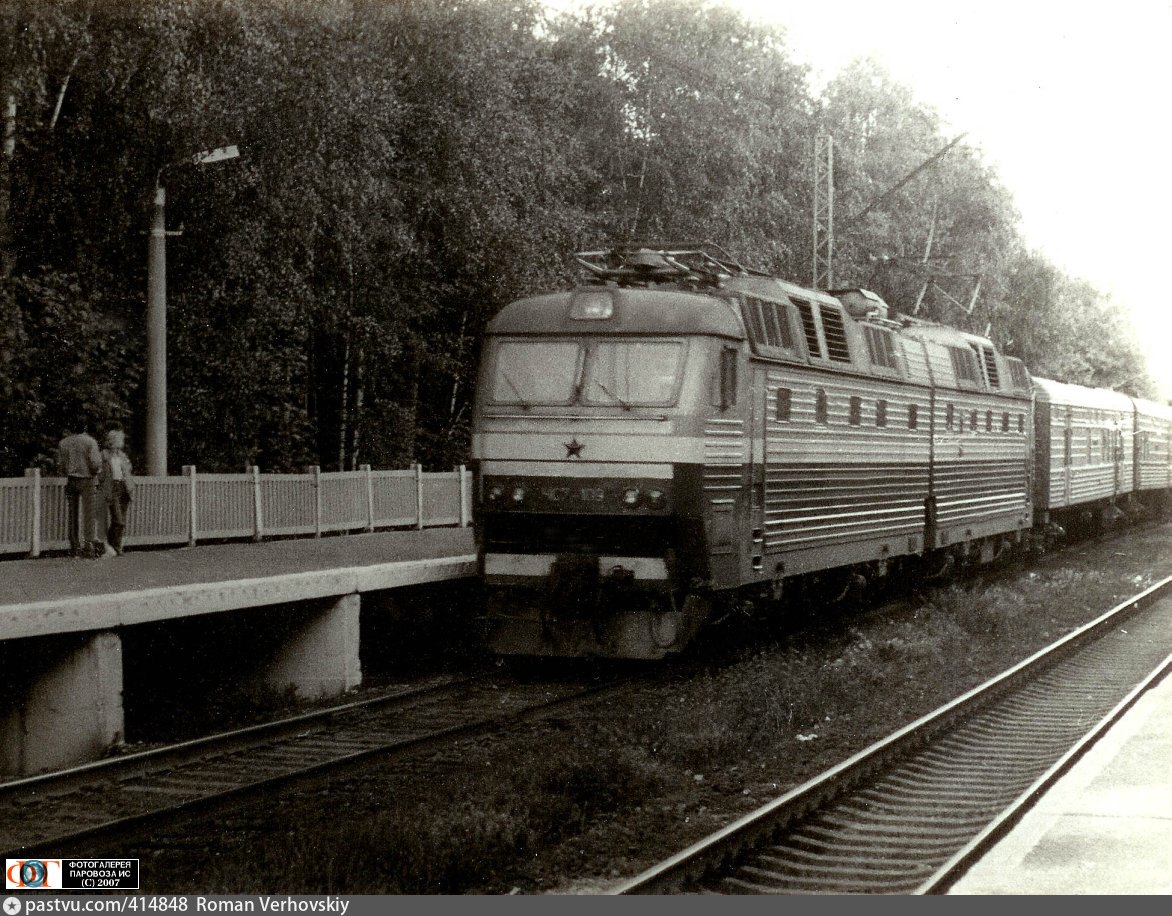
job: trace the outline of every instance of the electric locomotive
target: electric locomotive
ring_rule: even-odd
[[[1032,386],[1024,365],[999,353],[989,340],[929,322],[889,318],[885,302],[866,290],[816,291],[753,271],[710,249],[636,249],[579,253],[592,279],[572,290],[524,299],[506,306],[487,326],[473,421],[473,446],[481,572],[488,591],[488,643],[499,654],[656,658],[682,650],[720,600],[744,589],[777,598],[794,585],[840,593],[909,565],[940,575],[958,560],[989,561],[1026,536],[1031,526]]]

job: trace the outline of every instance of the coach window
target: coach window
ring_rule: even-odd
[[[887,401],[883,399],[876,400],[876,427],[886,427],[887,423]]]
[[[970,431],[976,432],[978,425],[978,411],[974,409],[970,411],[969,425]]]
[[[776,394],[776,419],[779,421],[788,421],[791,419],[792,407],[792,394],[790,389],[786,388],[778,388]]]
[[[861,398],[857,396],[851,396],[849,406],[849,423],[853,426],[858,426],[861,422]]]
[[[1008,412],[1003,412],[1001,428],[1002,432],[1009,432],[1010,424],[1009,416]]]
[[[993,432],[993,415],[991,410],[986,412],[986,421],[985,426],[986,432]]]
[[[946,410],[946,429],[953,430],[955,423],[955,411],[953,403],[948,403]]]
[[[828,423],[828,402],[826,393],[824,389],[818,388],[815,393],[815,421],[822,424]]]
[[[918,406],[915,404],[909,404],[908,409],[908,429],[915,430],[918,426]]]
[[[1024,433],[1024,415],[1018,414],[1018,433]]]

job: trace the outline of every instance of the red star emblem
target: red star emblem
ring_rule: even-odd
[[[568,443],[563,443],[566,450],[566,457],[581,457],[581,452],[584,446],[583,444],[578,442],[575,437]]]

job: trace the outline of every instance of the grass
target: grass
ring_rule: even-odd
[[[617,813],[662,789],[653,760],[640,747],[613,749],[613,737],[588,732],[559,747],[559,754],[536,756],[486,793],[480,785],[451,800],[439,818],[432,803],[416,802],[394,803],[386,810],[374,803],[364,817],[347,816],[345,825],[337,824],[320,832],[270,836],[250,850],[249,861],[223,860],[207,877],[207,893],[463,893],[483,886],[501,871],[579,833],[601,816]]]

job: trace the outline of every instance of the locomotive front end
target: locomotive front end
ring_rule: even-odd
[[[707,612],[707,603],[695,586],[708,576],[696,472],[699,416],[709,403],[722,338],[737,334],[736,320],[724,302],[706,295],[669,290],[587,286],[571,292],[525,299],[506,307],[489,325],[483,352],[474,418],[473,447],[477,500],[477,530],[484,583],[488,589],[487,639],[497,654],[658,658],[684,648]]]

